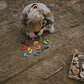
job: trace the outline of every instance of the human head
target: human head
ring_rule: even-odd
[[[36,31],[36,32],[40,30],[42,25],[43,20],[44,18],[40,10],[38,9],[33,9],[33,10],[29,12],[28,16],[28,20],[27,24],[28,28],[30,28],[31,31]]]

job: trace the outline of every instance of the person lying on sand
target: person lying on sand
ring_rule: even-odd
[[[45,4],[41,3],[34,3],[27,5],[23,10],[20,18],[21,22],[21,23],[25,29],[26,31],[26,36],[27,34],[30,38],[34,38],[35,36],[35,34],[39,34],[40,37],[46,29],[48,31],[51,33],[53,33],[55,31],[54,26],[54,19],[53,15],[50,10]]]

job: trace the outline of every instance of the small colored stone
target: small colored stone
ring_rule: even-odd
[[[24,53],[23,56],[25,57],[27,54],[28,53]]]
[[[32,43],[32,41],[29,42]]]
[[[35,53],[40,53],[40,51],[38,51]]]
[[[36,34],[35,37],[38,37]]]
[[[49,42],[49,40],[46,41]]]
[[[39,40],[39,42],[42,42],[42,40]]]
[[[45,46],[44,49],[48,49],[49,47],[50,46]]]
[[[22,51],[26,49],[26,46],[23,46],[23,48],[21,48]]]
[[[28,52],[31,54],[32,53],[32,49]]]
[[[30,47],[31,43],[29,43],[29,45]]]
[[[19,41],[23,44],[26,44],[26,42],[24,41]]]
[[[25,57],[29,57],[27,54]]]
[[[28,46],[28,43],[26,43],[26,46]]]
[[[33,55],[38,56],[39,54],[38,53],[34,53]]]
[[[21,48],[22,52],[24,49],[25,48]]]
[[[35,40],[35,38],[32,38],[32,40]]]
[[[38,41],[34,41],[33,45],[35,45],[39,43]]]
[[[42,48],[42,51],[44,51],[44,48]]]
[[[30,41],[29,44],[30,47],[32,42],[32,41]]]
[[[41,48],[41,46],[39,44],[36,49],[36,50],[40,50]]]
[[[39,34],[36,35],[39,36]]]
[[[25,46],[22,48],[26,49],[26,46]]]
[[[26,52],[25,54],[24,52],[23,56],[25,57],[29,57]]]
[[[28,48],[27,51],[30,51],[30,48]]]
[[[41,37],[40,35],[39,39],[43,38]]]
[[[45,41],[43,41],[44,44],[49,44]]]

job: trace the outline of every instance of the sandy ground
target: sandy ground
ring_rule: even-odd
[[[84,20],[84,4],[83,0],[2,0],[4,1],[0,1],[0,84],[84,84],[84,82],[77,81],[72,79],[69,79],[68,76],[69,67],[71,62],[72,56],[74,49],[78,49],[79,51],[84,52],[84,24],[83,26]],[[55,19],[55,33],[51,34],[47,33],[49,32],[44,32],[43,36],[42,37],[43,40],[48,39],[50,40],[49,47],[50,45],[50,48],[44,51],[41,51],[40,55],[36,57],[31,54],[29,58],[24,58],[23,55],[24,51],[21,51],[20,48],[24,46],[19,42],[22,40],[24,40],[28,42],[31,40],[26,36],[24,31],[21,26],[19,18],[23,8],[28,4],[34,2],[40,2],[44,3],[50,8],[54,15]],[[46,80],[43,80],[43,78],[57,69],[62,66],[64,69],[50,78]],[[36,47],[32,45],[31,48],[33,49],[33,53],[36,52],[35,48]],[[44,44],[42,43],[38,43],[42,46],[44,46]]]

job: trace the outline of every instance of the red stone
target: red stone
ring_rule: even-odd
[[[21,48],[22,51],[26,49],[26,46],[22,47],[24,48]]]
[[[32,41],[29,42],[32,43]]]
[[[29,45],[30,47],[31,43],[29,43]]]
[[[21,48],[22,52],[24,49],[25,48]]]
[[[26,46],[25,46],[22,48],[26,49]]]
[[[28,43],[26,43],[26,46],[28,46]]]

